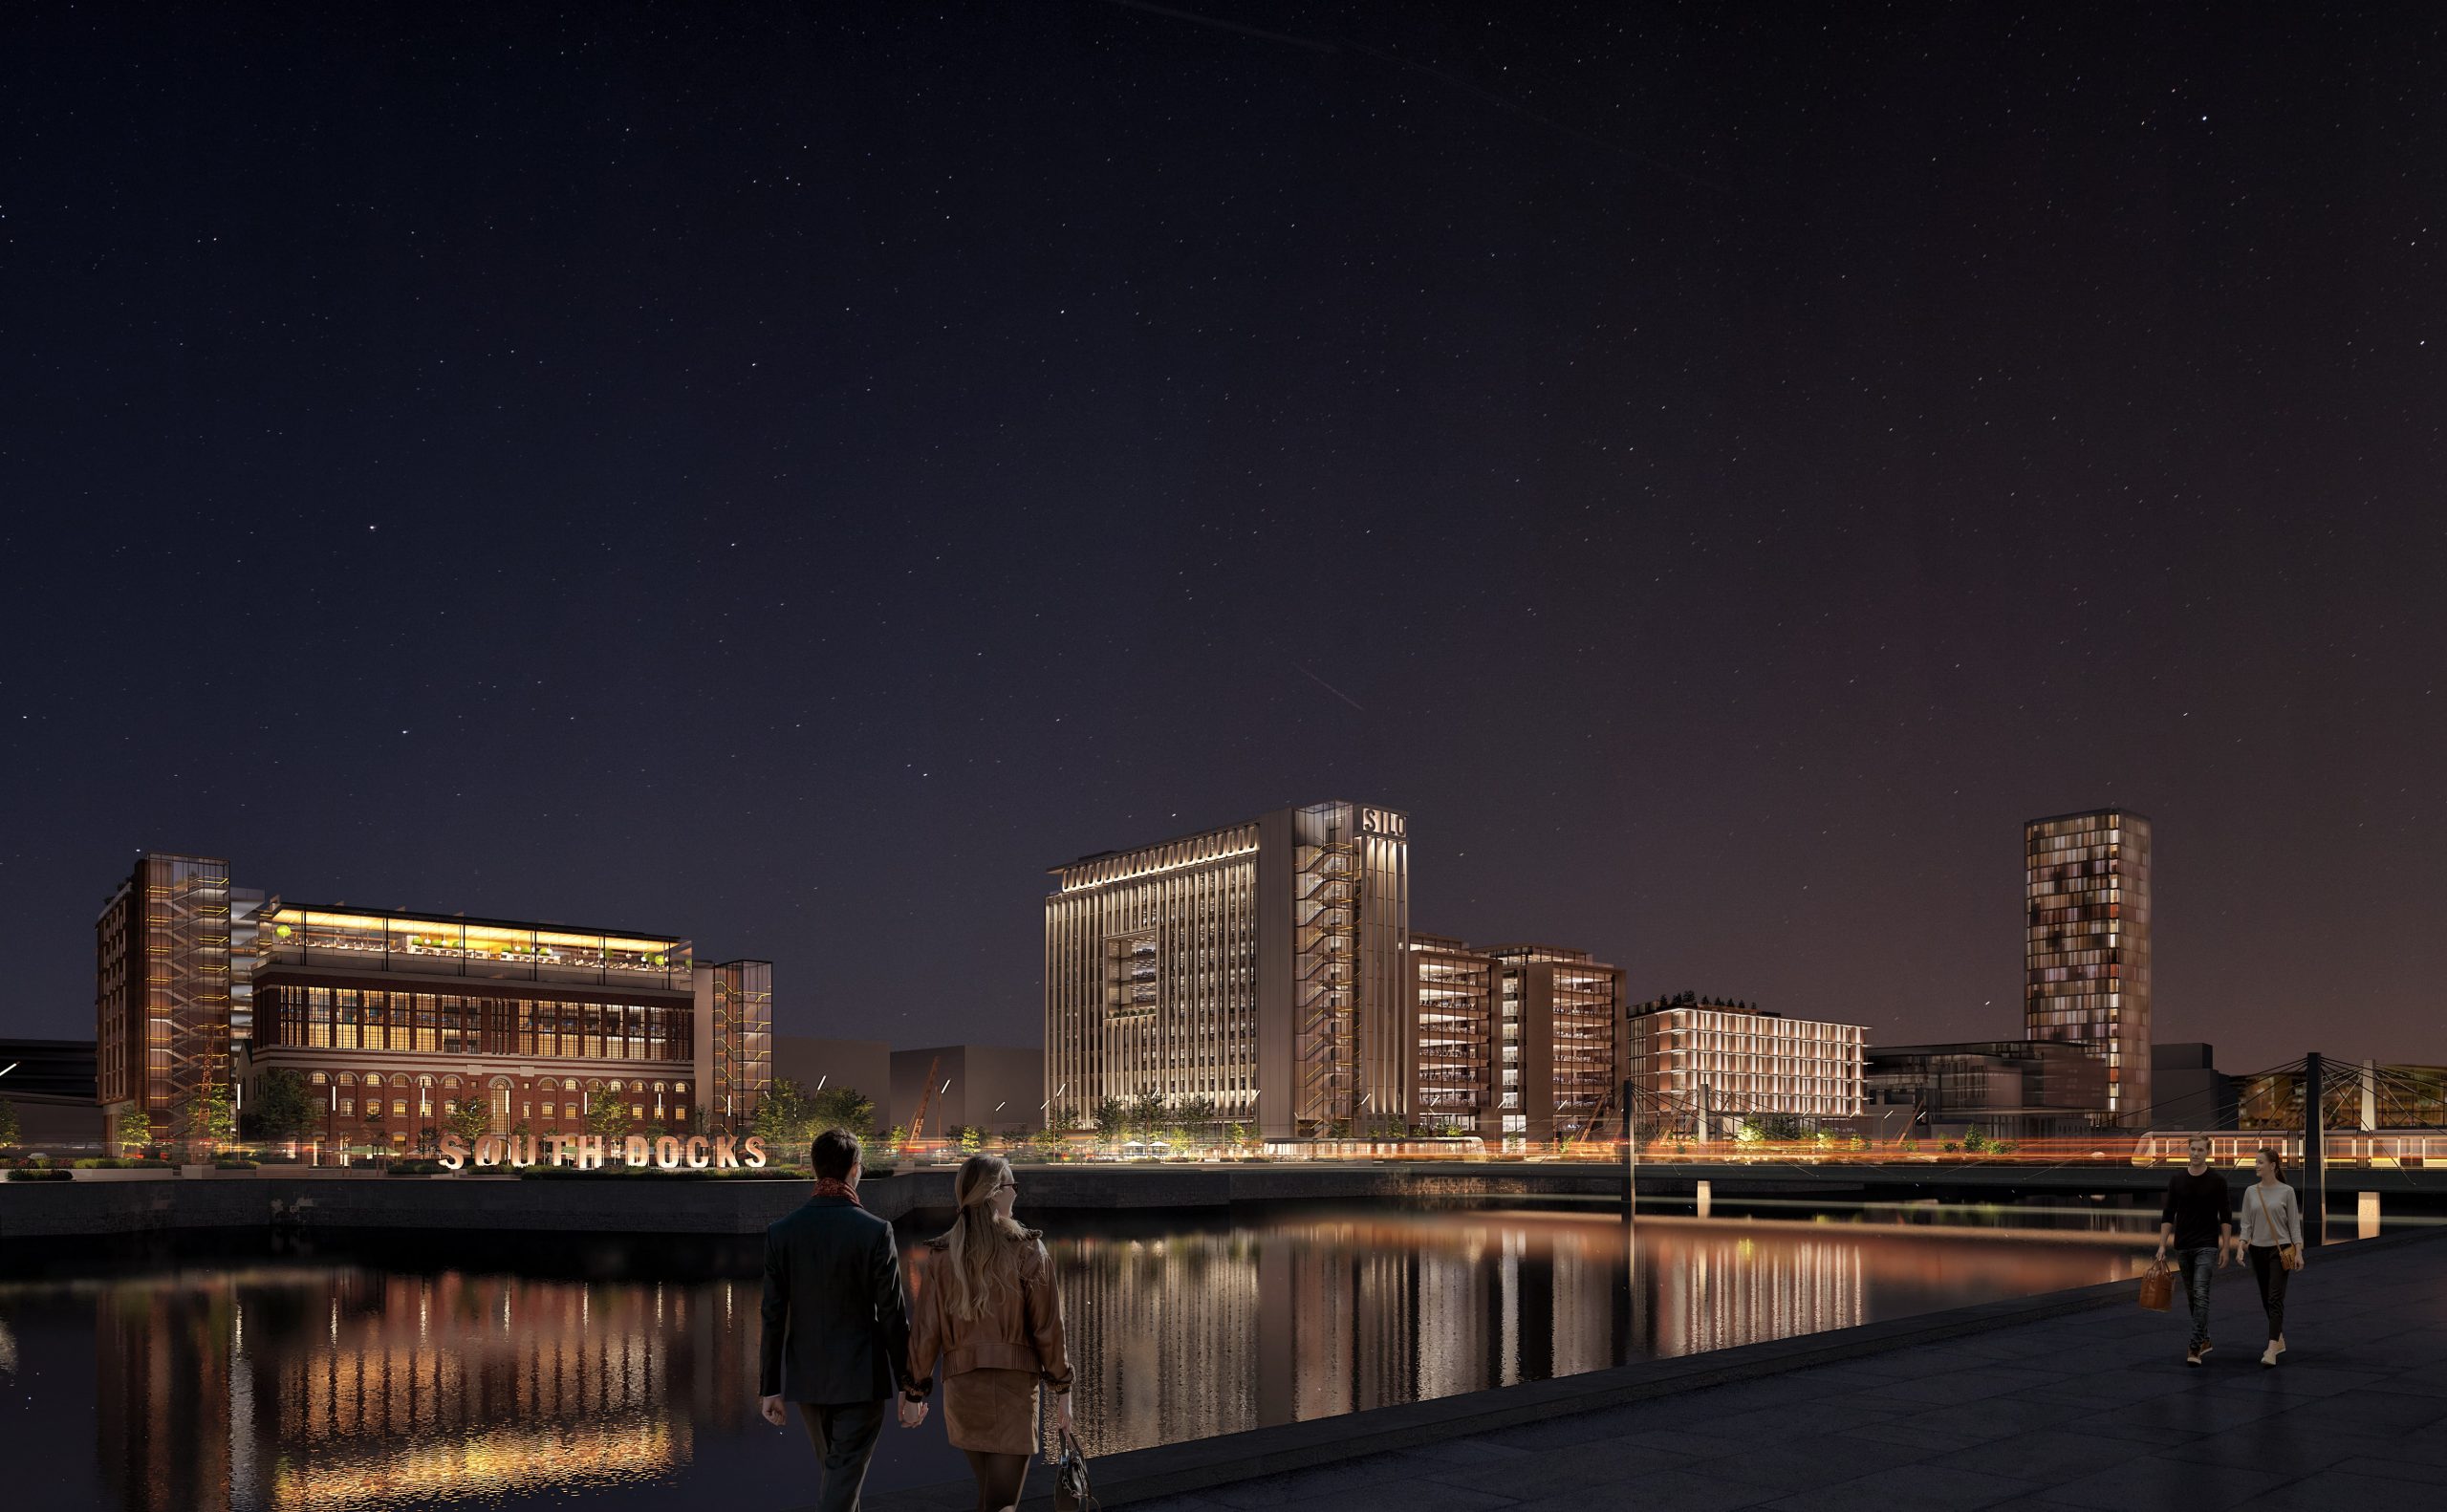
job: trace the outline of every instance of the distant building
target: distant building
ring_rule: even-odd
[[[2150,1123],[2153,1128],[2178,1130],[2222,1130],[2237,1128],[2238,1101],[2234,1080],[2214,1068],[2214,1047],[2205,1043],[2172,1043],[2153,1046],[2152,1068],[2154,1107]]]
[[[1711,1138],[1728,1137],[1746,1117],[1791,1119],[1809,1124],[1853,1119],[1863,1112],[1863,1073],[1866,1029],[1862,1026],[1790,1018],[1743,1004],[1683,995],[1632,1005],[1627,1022],[1626,1072],[1635,1085],[1640,1134],[1661,1127]]]
[[[1337,801],[1277,810],[1254,819],[1125,851],[1099,853],[1050,868],[1057,888],[1045,901],[1045,1069],[1039,1099],[1056,1127],[1086,1127],[1100,1100],[1152,1094],[1175,1103],[1201,1096],[1269,1138],[1404,1129],[1410,1120],[1407,817],[1391,810]]]
[[[2369,1130],[2447,1129],[2447,1067],[2328,1059],[2324,1065],[2322,1102],[2325,1127],[2331,1133]],[[2297,1069],[2255,1074],[2236,1081],[2237,1128],[2297,1131],[2304,1127],[2305,1073]]]
[[[926,1105],[925,1137],[939,1137],[957,1128],[975,1127],[996,1134],[1023,1133],[1044,1128],[1046,1053],[1035,1048],[958,1045],[896,1050],[891,1053],[891,1124],[906,1126],[916,1117],[922,1099]],[[930,1073],[934,1094],[926,1096]]]
[[[1611,1135],[1620,1131],[1622,970],[1571,947],[1522,944],[1474,947],[1452,936],[1412,935],[1408,987],[1414,1122],[1425,1131],[1464,1133],[1509,1143]]]
[[[1974,1128],[1991,1138],[2015,1139],[2078,1135],[2088,1131],[2105,1097],[2106,1065],[2083,1047],[2053,1042],[1997,1041],[1868,1047],[1865,1051],[1864,1098],[1873,1115],[1900,1108],[1905,1116],[1879,1130],[1881,1137],[1959,1138]]]
[[[2101,1060],[2107,1070],[2102,1112],[2107,1121],[2137,1126],[2151,1123],[2152,831],[2148,818],[2121,808],[2033,819],[2025,824],[2025,1033],[2030,1040],[2079,1044]]]
[[[825,1038],[814,1036],[777,1033],[774,1038],[774,1075],[790,1078],[808,1091],[852,1090],[875,1101],[876,1124],[879,1131],[892,1125],[892,1049],[887,1042]]]
[[[184,1137],[191,1101],[206,1086],[231,1086],[242,1108],[265,1072],[285,1068],[304,1077],[322,1114],[312,1133],[332,1143],[412,1148],[439,1134],[443,1121],[471,1103],[485,1108],[493,1132],[580,1133],[590,1101],[624,1106],[632,1128],[744,1128],[770,1079],[771,965],[762,961],[697,962],[688,940],[659,934],[297,903],[231,886],[229,866],[218,858],[149,853],[108,901],[97,923],[97,1097],[117,1137],[128,1114],[146,1113],[154,1137]]]

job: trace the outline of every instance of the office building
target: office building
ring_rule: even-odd
[[[1496,971],[1496,1134],[1505,1139],[1543,1142],[1560,1138],[1609,1137],[1620,1131],[1619,1093],[1627,1064],[1622,1021],[1623,969],[1595,961],[1588,951],[1553,945],[1504,944],[1484,949]]]
[[[1634,1005],[1627,1022],[1626,1062],[1637,1103],[1638,1129],[1714,1138],[1730,1137],[1745,1119],[1798,1120],[1811,1126],[1861,1115],[1866,1031],[1862,1026],[1790,1018],[1733,1001],[1707,1000],[1688,993]]]
[[[725,1130],[746,1126],[771,1077],[771,965],[762,961],[697,962],[689,940],[673,935],[303,904],[231,889],[226,861],[158,854],[142,860],[97,919],[97,1095],[116,1137],[127,1113],[144,1111],[156,1137],[184,1137],[190,1101],[207,1084],[234,1085],[242,1108],[272,1069],[292,1070],[307,1082],[320,1115],[305,1135],[334,1144],[411,1150],[437,1139],[445,1121],[470,1104],[484,1107],[491,1133],[584,1133],[591,1102],[624,1108],[631,1129]],[[251,1020],[238,1032],[239,1003]]]
[[[2107,1072],[2102,1114],[2106,1122],[2146,1127],[2151,1117],[2151,896],[2152,831],[2148,818],[2119,808],[2035,819],[2025,824],[2026,877],[2025,1035],[2032,1040],[2078,1044],[2102,1060]]]
[[[1100,1100],[1151,1093],[1172,1101],[1204,1096],[1228,1119],[1252,1123],[1267,1138],[1406,1129],[1410,1116],[1407,818],[1394,810],[1327,801],[1135,849],[1096,853],[1050,868],[1057,888],[1046,900],[1044,1103],[1056,1128],[1087,1128]]]
[[[2239,1098],[2234,1079],[2219,1071],[2214,1065],[2214,1047],[2203,1042],[2157,1044],[2151,1049],[2154,1109],[2149,1124],[2152,1128],[2188,1131],[2236,1129]]]
[[[2082,1047],[2056,1042],[2002,1041],[1870,1047],[1865,1051],[1864,1096],[1871,1112],[1903,1109],[1906,1115],[1878,1130],[1882,1137],[1959,1140],[1975,1129],[1988,1138],[2007,1140],[2078,1135],[2086,1131],[2105,1098],[2105,1064]]]
[[[1425,1132],[1501,1136],[1496,1044],[1501,1038],[1496,1004],[1498,968],[1493,959],[1455,938],[1414,933],[1409,940],[1409,1013],[1416,1027],[1410,1096],[1418,1123]]]

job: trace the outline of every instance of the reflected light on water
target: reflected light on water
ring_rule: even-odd
[[[576,1279],[317,1261],[167,1271],[129,1280],[0,1284],[0,1367],[11,1381],[37,1328],[58,1381],[71,1352],[92,1369],[91,1458],[46,1468],[74,1478],[61,1503],[156,1512],[385,1512],[419,1507],[795,1505],[812,1495],[813,1458],[796,1424],[776,1432],[753,1415],[760,1284],[752,1272],[705,1277],[699,1262],[651,1279]],[[1055,1222],[1051,1239],[1078,1378],[1079,1420],[1092,1454],[1143,1447],[1740,1345],[2130,1275],[2136,1251],[2111,1234],[1950,1234],[1919,1222],[1643,1217],[1635,1226],[1599,1215],[1477,1210],[1279,1212],[1236,1222]],[[964,1468],[935,1429],[888,1436],[871,1490],[958,1478]],[[88,1432],[82,1402],[60,1404],[52,1431]]]

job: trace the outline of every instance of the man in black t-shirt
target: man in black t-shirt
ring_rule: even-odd
[[[2163,1263],[2172,1245],[2185,1282],[2192,1328],[2186,1357],[2186,1365],[2198,1368],[2211,1349],[2208,1328],[2213,1246],[2218,1269],[2227,1264],[2233,1228],[2233,1212],[2229,1189],[2223,1177],[2210,1169],[2208,1137],[2197,1134],[2191,1138],[2186,1170],[2171,1177],[2161,1213],[2161,1239],[2156,1258]]]

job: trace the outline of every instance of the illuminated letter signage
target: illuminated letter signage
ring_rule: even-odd
[[[1406,839],[1406,815],[1392,810],[1363,806],[1358,810],[1360,832],[1395,839]]]
[[[537,1163],[539,1143],[549,1147],[553,1165],[574,1161],[579,1170],[602,1170],[610,1159],[624,1169],[764,1169],[769,1161],[763,1137],[703,1136],[648,1138],[635,1134],[611,1143],[599,1136],[530,1136],[484,1134],[471,1142],[454,1132],[442,1135],[438,1161],[445,1171],[457,1172],[466,1168],[527,1167]]]

